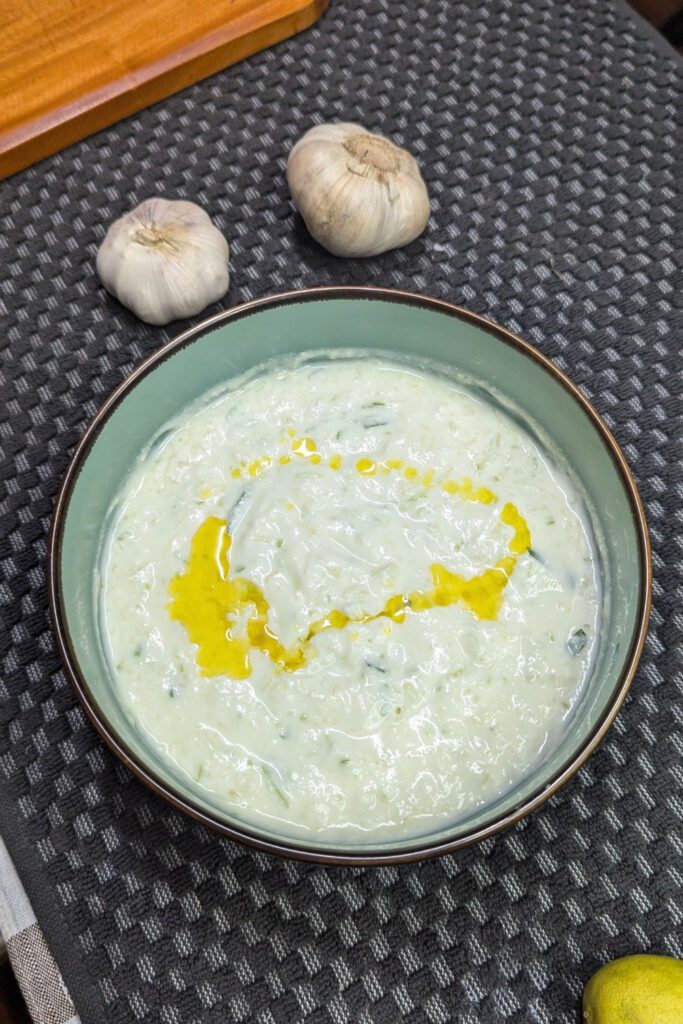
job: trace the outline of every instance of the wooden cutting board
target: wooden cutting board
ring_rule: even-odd
[[[0,179],[7,176],[120,119],[215,72],[310,26],[327,8],[330,0],[0,0],[2,8],[0,40]]]

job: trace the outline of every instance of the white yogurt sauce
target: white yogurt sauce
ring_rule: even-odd
[[[125,486],[103,561],[102,619],[116,684],[130,716],[183,772],[244,822],[293,835],[355,843],[416,836],[448,825],[503,794],[556,745],[589,671],[599,612],[598,576],[581,502],[569,479],[504,411],[445,377],[369,358],[331,359],[314,364],[278,364],[177,417],[162,440],[141,457]]]

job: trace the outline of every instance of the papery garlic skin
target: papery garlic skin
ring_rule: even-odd
[[[162,325],[174,320],[193,316],[224,295],[229,287],[229,245],[203,208],[189,201],[150,198],[111,224],[97,255],[97,272],[105,288],[138,317],[149,324]]]
[[[287,166],[287,178],[293,200],[312,236],[334,255],[349,257],[368,257],[408,244],[423,232],[429,217],[429,197],[417,163],[413,156],[382,136],[370,133],[362,126],[350,123],[321,124],[309,130],[295,145],[290,153]]]

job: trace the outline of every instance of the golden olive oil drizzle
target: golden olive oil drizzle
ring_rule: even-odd
[[[246,577],[231,577],[229,555],[231,541],[226,520],[209,516],[195,532],[185,572],[176,575],[169,584],[169,615],[183,625],[192,643],[197,646],[196,663],[204,676],[226,675],[239,680],[251,675],[250,649],[260,650],[284,671],[296,671],[314,654],[312,640],[322,632],[384,618],[403,623],[407,610],[416,613],[461,602],[481,621],[497,618],[505,589],[519,558],[532,544],[527,524],[513,503],[505,503],[500,514],[500,521],[514,530],[508,545],[508,554],[480,574],[467,578],[437,563],[430,565],[432,589],[391,596],[380,611],[353,617],[340,610],[332,610],[311,625],[304,637],[291,648],[285,648],[268,622],[269,604],[260,587]],[[355,462],[356,471],[365,476],[400,472],[405,480],[418,480],[426,487],[436,486],[436,470],[421,471],[397,458],[378,463],[364,456]],[[463,481],[445,480],[440,486],[446,493],[489,506],[498,499],[487,487],[476,488],[467,477]],[[296,459],[305,459],[315,466],[323,460],[312,438],[293,438],[291,445],[292,456],[279,455],[277,462],[283,466]],[[263,456],[232,471],[233,477],[259,476],[274,463],[270,456]],[[335,471],[341,468],[343,460],[339,454],[330,456],[328,466]]]

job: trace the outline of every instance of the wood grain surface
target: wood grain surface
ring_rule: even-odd
[[[328,6],[329,0],[165,0],[37,0],[4,0],[0,49],[0,179],[188,85],[310,26]]]
[[[683,0],[629,0],[632,6],[656,27],[661,27],[674,15],[683,7]]]

